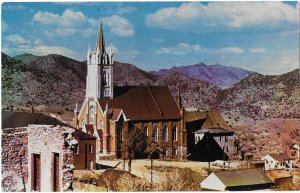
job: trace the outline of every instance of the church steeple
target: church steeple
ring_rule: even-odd
[[[113,80],[113,54],[111,49],[107,52],[105,49],[104,35],[103,32],[102,22],[103,21],[99,20],[98,33],[96,41],[96,51],[91,51],[89,47],[87,57],[87,68],[86,98],[95,98],[100,99],[98,98],[106,97],[113,98],[113,89],[114,85]]]
[[[99,51],[101,53],[105,53],[105,45],[104,36],[102,24],[102,20],[101,19],[99,20],[98,33],[96,45],[96,51]]]

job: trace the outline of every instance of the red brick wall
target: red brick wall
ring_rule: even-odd
[[[76,170],[80,170],[91,169],[90,166],[91,161],[93,161],[93,169],[97,168],[96,167],[96,139],[85,140],[81,139],[76,139],[78,140],[79,152],[78,154],[74,153],[74,165]],[[89,152],[89,145],[92,145],[92,153]]]

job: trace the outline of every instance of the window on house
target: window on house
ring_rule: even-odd
[[[144,133],[148,138],[148,128],[146,127],[144,127]]]
[[[220,136],[220,143],[222,140],[222,136]]]
[[[154,142],[158,142],[158,128],[156,127],[153,129],[152,136]]]
[[[177,141],[177,129],[176,124],[172,129],[172,141]]]
[[[92,144],[89,144],[89,153],[92,153]]]
[[[164,126],[163,131],[163,139],[166,143],[168,140],[168,131],[166,126]]]
[[[79,154],[79,145],[77,145],[79,144],[75,145],[74,149],[74,153],[77,154]]]
[[[225,142],[229,141],[228,140],[226,135],[225,138]]]
[[[229,147],[227,145],[226,147],[226,151],[228,152],[229,151]]]
[[[103,129],[103,121],[101,119],[99,122],[99,129]]]
[[[81,126],[82,124],[82,128],[86,127],[85,126],[85,120],[83,118],[82,122]]]

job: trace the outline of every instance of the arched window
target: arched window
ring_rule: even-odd
[[[177,128],[175,124],[172,129],[172,141],[177,141]]]
[[[155,126],[152,132],[152,137],[154,142],[158,142],[158,128],[156,127]]]
[[[163,133],[162,132],[163,138],[163,139],[166,143],[168,140],[168,131],[167,126],[164,126],[162,131]]]
[[[86,124],[84,119],[83,118],[82,122],[81,126],[82,124],[82,128],[85,128],[85,124]]]
[[[90,109],[90,124],[94,124],[95,111],[95,107],[93,106],[91,106]]]
[[[103,129],[103,121],[101,119],[99,122],[98,128],[99,126],[99,129]]]

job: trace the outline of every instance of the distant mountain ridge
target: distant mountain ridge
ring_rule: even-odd
[[[184,66],[173,66],[172,68],[168,69],[162,69],[156,72],[150,72],[153,74],[161,76],[173,72],[179,72],[191,78],[206,81],[210,83],[214,84],[220,87],[225,88],[231,87],[233,84],[245,78],[254,72],[252,72],[239,68],[234,67],[230,67],[218,64],[212,65],[207,65],[203,63],[202,63],[197,64]]]
[[[219,87],[209,82],[192,78],[176,70],[157,75],[142,70],[131,64],[115,62],[114,71],[114,80],[116,85],[167,85],[175,97],[180,90],[184,108],[193,107],[203,110],[235,111],[247,117],[260,118],[269,117],[296,118],[300,117],[298,110],[299,104],[299,69],[293,71],[282,75],[270,76],[266,76],[256,73],[251,72],[247,77],[234,84],[229,88],[223,90]],[[27,55],[18,57],[18,61],[2,53],[2,104],[6,106],[15,106],[56,105],[66,108],[73,109],[76,102],[80,102],[84,99],[86,79],[87,67],[85,62],[80,62],[63,56],[51,54],[51,55],[36,57]],[[203,66],[207,68],[204,64],[193,65],[196,68]],[[215,69],[220,68],[225,69],[220,65],[212,67]],[[28,58],[34,58],[30,63]]]
[[[33,61],[39,58],[40,57],[42,56],[36,56],[28,53],[24,53],[24,54],[14,56],[13,58],[17,60],[18,61],[20,61],[25,64],[28,64]]]

